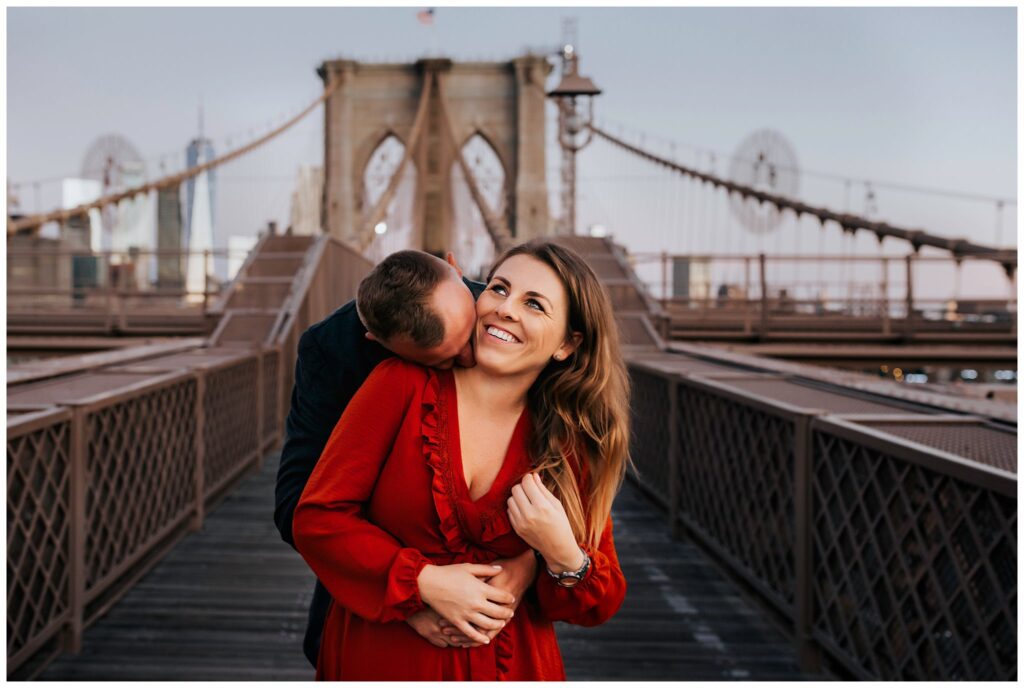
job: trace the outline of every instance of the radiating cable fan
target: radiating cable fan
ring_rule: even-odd
[[[792,146],[779,132],[769,129],[761,129],[752,133],[742,141],[731,162],[729,175],[730,181],[772,194],[792,198],[796,196],[799,186],[799,173],[797,159]],[[769,203],[760,203],[755,199],[732,194],[730,198],[730,206],[733,213],[745,228],[754,233],[767,233],[776,229],[781,221],[781,213]]]
[[[82,176],[87,179],[102,181],[105,193],[123,190],[128,182],[133,182],[143,176],[145,167],[142,158],[134,146],[123,137],[115,134],[100,137],[90,146],[86,154],[82,169]]]
[[[122,136],[113,134],[103,136],[94,141],[87,151],[82,169],[82,177],[98,181],[102,184],[101,196],[106,196],[143,183],[145,179],[145,165],[136,148]],[[143,210],[139,204],[129,203],[126,208],[128,215],[120,217],[121,213],[112,205],[105,206],[101,212],[103,230],[102,247],[106,250],[114,248],[114,238],[115,226],[134,227],[137,223]]]

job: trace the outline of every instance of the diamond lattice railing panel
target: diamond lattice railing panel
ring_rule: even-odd
[[[744,570],[737,572],[766,589],[774,603],[787,614],[793,611],[795,588],[794,427],[792,422],[727,398],[687,385],[680,387],[679,435],[681,439],[680,508],[685,519],[724,549]]]
[[[1017,500],[818,430],[813,434],[814,460],[813,492],[814,632],[845,664],[863,675],[884,680],[1013,680],[1016,676],[1017,650],[1016,623],[1017,567],[1016,548]]]
[[[669,474],[670,442],[668,427],[670,403],[670,379],[631,366],[630,370],[631,386],[632,425],[631,432],[631,455],[644,485],[667,506],[669,497]]]
[[[86,427],[88,488],[86,495],[86,590],[91,591],[116,567],[143,554],[153,535],[194,507],[196,381],[185,379],[125,400],[89,414]]]
[[[205,443],[204,466],[204,483],[207,496],[218,488],[223,480],[257,451],[259,442],[254,430],[257,426],[257,418],[261,410],[257,408],[257,374],[258,358],[254,356],[242,361],[210,372],[207,377],[204,403],[205,415],[204,439]]]
[[[7,655],[9,660],[68,610],[70,479],[70,421],[65,420],[7,440]]]
[[[263,425],[264,439],[271,437],[277,432],[280,423],[278,405],[278,378],[279,352],[271,350],[265,354],[262,361],[263,373]]]

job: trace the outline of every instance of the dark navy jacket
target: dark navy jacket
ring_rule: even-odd
[[[365,338],[366,330],[358,317],[354,301],[350,301],[305,331],[299,340],[290,410],[286,423],[286,439],[282,449],[276,482],[274,520],[282,538],[293,547],[292,520],[297,503],[330,435],[348,403],[376,365],[393,354],[378,343]],[[309,614],[309,620],[303,645],[304,654],[315,667],[319,649],[320,639],[330,599],[327,589],[317,579]],[[476,299],[486,285],[464,279]]]

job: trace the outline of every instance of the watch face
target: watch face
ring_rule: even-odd
[[[579,578],[572,576],[567,576],[558,580],[558,584],[564,587],[570,588],[576,586],[580,582]]]

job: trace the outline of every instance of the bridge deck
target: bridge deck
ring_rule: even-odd
[[[311,587],[311,575],[301,558],[280,540],[271,518],[277,455],[270,455],[259,473],[250,476],[207,517],[202,531],[186,537],[105,616],[85,633],[82,653],[60,657],[40,677],[44,680],[306,680],[314,675],[300,651]],[[615,504],[617,548],[630,587],[623,608],[609,623],[597,628],[558,627],[569,680],[627,679],[792,680],[811,678],[800,673],[790,642],[691,544],[672,541],[663,518],[629,482]]]

